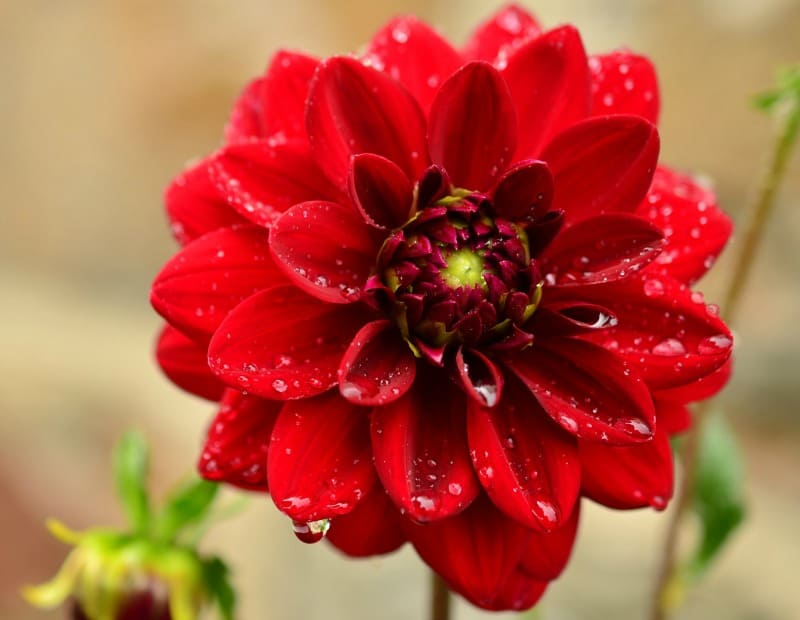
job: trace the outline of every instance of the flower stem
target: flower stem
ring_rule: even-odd
[[[762,179],[756,199],[749,211],[731,280],[727,288],[722,309],[730,326],[737,311],[763,236],[764,228],[773,210],[777,190],[788,166],[792,150],[800,131],[800,95],[791,98],[780,128],[769,165]],[[700,440],[709,408],[709,400],[695,409],[693,428],[688,431],[682,448],[683,475],[667,530],[650,616],[651,620],[666,620],[674,609],[679,606],[683,595],[683,589],[677,555],[677,549],[681,527],[690,507],[696,481]]]
[[[437,573],[431,572],[431,579],[430,616],[431,620],[450,620],[451,597],[448,587]]]

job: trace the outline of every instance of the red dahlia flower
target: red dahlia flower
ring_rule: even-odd
[[[709,396],[727,380],[732,335],[713,307],[690,289],[723,248],[732,228],[711,193],[689,178],[658,165],[658,87],[650,61],[625,50],[587,58],[578,32],[570,25],[543,32],[531,16],[513,5],[481,25],[461,52],[416,18],[394,19],[375,36],[363,54],[318,60],[295,52],[278,52],[264,76],[250,83],[235,105],[222,149],[179,176],[166,192],[168,214],[183,249],[168,262],[153,284],[152,303],[169,323],[159,342],[160,365],[180,387],[222,403],[198,466],[205,477],[269,493],[304,539],[319,539],[330,524],[329,541],[351,556],[390,552],[408,540],[450,586],[474,603],[493,610],[531,607],[566,564],[576,530],[581,494],[613,508],[665,507],[672,490],[672,459],[667,437],[688,425],[685,403]]]

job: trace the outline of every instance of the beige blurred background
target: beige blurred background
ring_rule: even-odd
[[[0,331],[0,558],[0,619],[13,620],[59,617],[28,609],[17,597],[18,585],[51,576],[65,550],[46,536],[42,520],[55,514],[74,527],[120,522],[109,479],[109,449],[124,428],[142,427],[155,443],[155,479],[161,489],[193,463],[212,406],[179,392],[160,376],[151,359],[153,336],[159,322],[146,301],[151,278],[174,250],[161,209],[161,189],[187,160],[216,148],[231,102],[245,81],[263,69],[271,53],[282,45],[323,55],[355,49],[392,14],[415,11],[458,43],[472,26],[502,4],[495,0],[341,0],[0,0]],[[662,134],[664,161],[714,177],[724,206],[739,221],[770,147],[771,123],[748,107],[748,96],[770,85],[775,66],[800,61],[800,2],[796,0],[542,0],[527,3],[549,27],[568,20],[579,25],[591,52],[627,45],[652,57],[660,70],[663,104]],[[800,550],[799,420],[800,316],[798,272],[800,265],[800,156],[795,156],[738,324],[738,370],[722,401],[737,428],[747,463],[749,520],[720,558],[702,589],[691,595],[681,619],[786,620],[800,617],[796,573]],[[246,514],[217,529],[207,547],[224,552],[234,567],[243,620],[423,618],[427,581],[421,564],[409,550],[376,561],[345,561],[325,544],[309,547],[297,543],[269,500],[255,499]],[[587,509],[572,565],[541,604],[545,620],[642,618],[667,517],[646,511],[624,513]],[[731,256],[704,285],[712,298],[724,283]],[[489,617],[460,602],[456,619]]]

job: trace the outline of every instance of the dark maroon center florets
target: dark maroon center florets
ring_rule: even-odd
[[[449,194],[419,209],[403,227],[391,233],[380,250],[376,275],[381,284],[382,304],[398,326],[413,351],[437,362],[451,343],[473,346],[501,341],[515,326],[522,324],[534,313],[541,296],[541,277],[535,262],[531,260],[527,235],[523,228],[494,214],[491,200],[484,194],[452,188]]]

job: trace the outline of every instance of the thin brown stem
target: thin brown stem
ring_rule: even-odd
[[[739,305],[763,236],[764,227],[772,212],[776,193],[788,165],[792,149],[800,132],[800,102],[794,103],[783,123],[769,165],[763,178],[755,201],[747,219],[732,276],[724,298],[723,311],[730,325]],[[686,435],[682,451],[683,473],[665,539],[650,616],[651,620],[666,620],[679,602],[681,588],[677,552],[682,524],[689,510],[697,474],[700,439],[709,407],[707,401],[696,409],[694,426]]]
[[[451,598],[450,592],[447,586],[437,573],[432,572],[431,577],[430,616],[431,620],[450,620]]]

